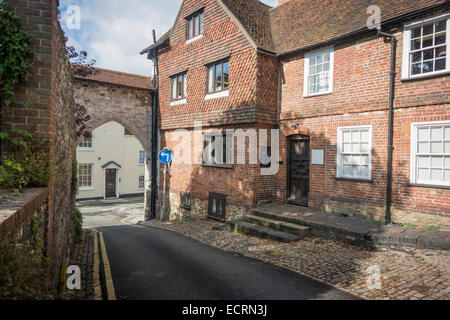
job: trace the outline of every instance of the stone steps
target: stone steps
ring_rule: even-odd
[[[285,222],[274,219],[270,219],[252,214],[248,214],[243,217],[244,221],[277,230],[290,233],[296,235],[301,235],[306,236],[309,232],[309,227],[297,224],[294,224],[289,222]]]
[[[256,236],[261,238],[273,240],[281,242],[290,242],[297,241],[303,238],[306,234],[306,230],[299,230],[298,234],[282,231],[258,224],[248,222],[243,219],[238,219],[227,222],[226,226],[228,231],[249,235]]]

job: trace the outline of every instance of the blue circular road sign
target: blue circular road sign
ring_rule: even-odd
[[[159,154],[159,159],[161,163],[166,164],[170,163],[172,160],[172,152],[168,150],[162,150]]]

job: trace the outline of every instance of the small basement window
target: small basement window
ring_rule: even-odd
[[[222,194],[214,193],[210,193],[209,196],[209,200],[208,217],[211,218],[222,221],[225,221],[226,213],[226,195]]]
[[[185,209],[190,210],[191,206],[191,197],[190,193],[181,192],[181,207]]]

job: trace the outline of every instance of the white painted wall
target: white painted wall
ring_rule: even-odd
[[[88,189],[80,188],[77,197],[79,199],[104,197],[105,191],[105,170],[101,167],[111,161],[115,162],[121,166],[118,173],[118,190],[120,195],[144,193],[144,189],[139,189],[139,176],[144,174],[145,170],[145,166],[139,164],[139,152],[145,150],[140,142],[133,136],[125,135],[125,128],[120,124],[116,122],[109,122],[94,130],[92,134],[93,140],[93,146],[92,150],[77,149],[77,160],[79,164],[93,164],[93,188]]]

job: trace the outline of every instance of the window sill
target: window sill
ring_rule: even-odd
[[[203,34],[202,34],[200,35],[199,35],[191,39],[187,40],[185,44],[186,44],[186,45],[191,43],[202,38],[203,38]]]
[[[225,91],[216,92],[214,93],[210,93],[205,95],[205,101],[208,100],[219,98],[228,97],[229,95],[229,90],[225,90]]]
[[[373,180],[371,179],[354,178],[340,177],[335,177],[335,180],[340,181],[358,182],[363,183],[373,183]]]
[[[303,95],[303,98],[310,98],[323,96],[328,95],[330,95],[334,92],[331,91],[330,92],[326,92],[320,93]]]
[[[233,169],[234,167],[233,165],[229,165],[223,164],[222,165],[218,164],[202,164],[203,167],[219,168],[226,169]]]
[[[92,152],[96,150],[93,148],[78,148],[78,151],[87,151]]]
[[[186,104],[187,103],[187,99],[183,99],[179,100],[173,101],[170,103],[170,106],[174,106]]]
[[[80,186],[79,191],[92,191],[96,189],[94,187],[90,187],[82,188]]]
[[[441,185],[423,184],[409,183],[408,186],[411,187],[419,187],[426,188],[441,189],[445,189],[450,190],[450,186]]]
[[[431,78],[444,76],[449,75],[450,75],[450,71],[446,71],[448,70],[445,71],[432,73],[424,75],[412,76],[411,76],[407,78],[400,78],[401,82],[406,82],[418,80],[422,80]]]

